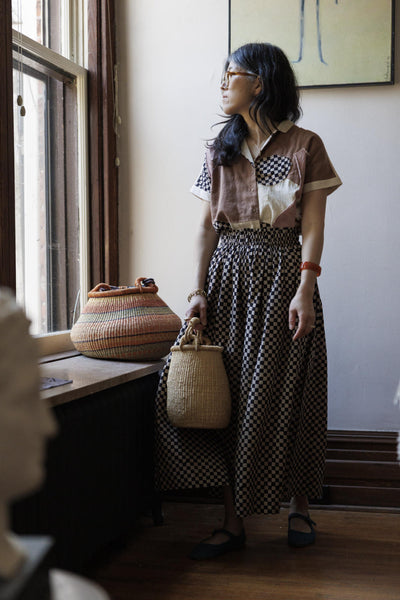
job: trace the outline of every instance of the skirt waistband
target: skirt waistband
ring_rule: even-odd
[[[220,228],[220,244],[233,243],[259,244],[283,247],[291,247],[299,245],[299,230],[295,228],[275,228],[268,224],[261,224],[259,229],[232,229],[229,225]]]

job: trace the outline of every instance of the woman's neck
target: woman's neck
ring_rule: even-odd
[[[244,117],[249,131],[247,138],[254,147],[260,148],[270,136],[275,129],[270,121],[267,122],[269,130],[267,128],[263,129],[248,115],[248,118]]]

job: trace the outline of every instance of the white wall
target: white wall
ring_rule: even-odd
[[[120,110],[123,122],[120,134],[120,283],[131,284],[137,276],[153,276],[159,286],[160,294],[181,317],[186,310],[186,296],[192,285],[193,238],[201,204],[187,192],[199,172],[204,152],[204,140],[213,136],[210,125],[218,120],[220,75],[228,44],[228,0],[168,0],[117,0],[117,32],[120,73]],[[400,184],[400,84],[392,86],[304,90],[302,126],[316,130],[324,140],[332,160],[344,184],[329,200],[323,268],[320,284],[325,309],[329,359],[329,427],[335,429],[400,430],[400,411],[392,405],[399,377],[399,328]],[[398,51],[396,81],[400,81],[400,56]]]

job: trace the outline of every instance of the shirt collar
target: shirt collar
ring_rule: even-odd
[[[295,124],[291,121],[289,120],[285,120],[281,122],[280,122],[278,126],[277,127],[278,130],[283,133],[287,133],[292,127]]]
[[[291,120],[284,120],[278,124],[276,129],[272,133],[265,141],[260,149],[260,155],[266,146],[271,140],[278,130],[283,133],[287,133],[291,129],[294,124]],[[254,163],[253,158],[249,149],[246,139],[244,139],[242,143],[241,150],[241,154],[246,158],[253,164]]]

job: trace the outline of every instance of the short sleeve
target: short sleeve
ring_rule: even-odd
[[[190,190],[192,194],[201,199],[210,202],[211,198],[211,178],[209,172],[206,157],[204,160],[201,171],[197,179],[193,185]]]
[[[342,183],[330,160],[324,145],[321,139],[318,135],[314,134],[310,142],[308,149],[304,182],[303,193],[316,190],[323,189],[329,194],[336,190]]]

